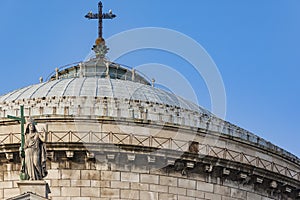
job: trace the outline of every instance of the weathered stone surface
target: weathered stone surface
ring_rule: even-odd
[[[59,187],[51,187],[51,193],[49,195],[50,197],[57,196],[61,196],[61,188]]]
[[[91,180],[91,187],[97,187],[106,188],[104,187],[109,188],[111,184],[111,182],[109,181],[101,181]]]
[[[227,187],[219,185],[214,185],[213,192],[217,194],[220,194],[224,196],[231,196],[231,191],[229,187]]]
[[[91,185],[91,181],[89,180],[71,180],[71,187],[82,187],[80,186],[85,187],[90,187]]]
[[[145,200],[158,200],[158,193],[156,192],[142,191],[140,191],[140,199]]]
[[[2,180],[7,181],[19,180],[19,176],[20,172],[18,171],[6,171],[8,172],[4,172],[4,179]]]
[[[140,181],[139,174],[137,173],[126,172],[122,172],[121,175],[121,181],[134,182],[138,182]]]
[[[71,197],[51,197],[52,200],[71,200]]]
[[[67,197],[72,197],[76,196],[74,197],[78,196],[76,197],[80,196],[80,188],[76,187],[61,187],[61,195]]]
[[[261,199],[261,196],[257,194],[251,192],[247,192],[247,200],[256,200]]]
[[[89,197],[71,197],[71,200],[91,200],[91,198]]]
[[[185,179],[179,178],[178,181],[178,186],[181,187],[191,189],[196,189],[196,181],[194,180]]]
[[[4,191],[3,190],[5,189],[0,189],[0,199],[3,199],[4,197]]]
[[[130,187],[130,182],[115,181],[111,181],[111,188],[127,189],[131,188]]]
[[[187,189],[187,196],[195,197],[200,198],[204,198],[204,192],[202,191],[197,190],[193,190]]]
[[[54,170],[50,169],[49,171],[48,169],[48,174],[46,178],[46,179],[50,180],[49,179],[57,180],[60,179],[60,170],[56,170],[58,169]]]
[[[155,175],[146,174],[142,174],[140,175],[141,179],[142,184],[143,183],[158,184],[159,182],[159,176]]]
[[[150,191],[157,192],[162,192],[164,193],[168,192],[168,186],[158,185],[156,185],[150,184]]]
[[[197,181],[197,190],[203,191],[206,192],[211,192],[212,194],[214,187],[214,185],[213,184],[200,181]]]
[[[84,187],[82,187],[80,188],[81,192],[81,196],[86,197],[100,197],[100,188]]]
[[[169,193],[173,194],[186,195],[187,189],[183,188],[173,187],[169,187]]]
[[[222,200],[237,200],[237,198],[230,197],[224,196],[222,196]]]
[[[3,181],[5,182],[0,182],[0,189],[13,188],[13,181]]]
[[[184,196],[178,195],[178,198],[176,199],[181,200],[195,200],[195,198],[193,197]]]
[[[275,200],[272,198],[264,197],[263,196],[261,200]]]
[[[4,191],[4,197],[5,199],[16,196],[20,194],[19,188],[12,188],[10,189],[6,189],[2,190]]]
[[[149,184],[141,183],[130,183],[130,185],[131,189],[138,190],[149,190]]]
[[[61,177],[63,180],[68,179],[74,179],[72,180],[76,179],[80,180],[80,170],[75,170],[69,169],[67,170],[61,170]]]
[[[66,187],[71,186],[71,180],[65,180],[57,179],[59,180],[52,179],[54,180],[50,180],[50,184],[51,188],[53,185],[54,187],[59,186],[61,187],[62,186]]]
[[[230,196],[235,198],[246,199],[247,195],[247,192],[236,188],[231,188],[231,194]]]
[[[177,180],[178,182],[178,179],[173,177],[161,176],[160,177],[160,183],[161,185],[176,186],[178,185]]]
[[[100,197],[111,198],[119,198],[120,196],[120,189],[103,188],[102,188],[100,190]]]
[[[137,190],[126,190],[122,189],[121,192],[121,198],[124,199],[136,199],[136,200],[140,199],[140,192]]]
[[[205,193],[205,199],[214,200],[221,200],[222,198],[222,196],[218,194],[209,193]]]
[[[101,171],[101,180],[110,180],[108,181],[115,180],[119,180],[120,182],[121,178],[121,173],[119,172],[105,171]]]
[[[88,180],[100,180],[101,174],[99,170],[81,170],[81,179]]]
[[[163,193],[159,193],[159,199],[168,200],[177,200],[177,195],[173,194]]]

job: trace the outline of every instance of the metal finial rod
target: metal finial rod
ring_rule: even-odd
[[[103,38],[103,20],[102,16],[103,18],[102,13],[103,13],[102,11],[103,5],[101,1],[98,3],[98,38]]]

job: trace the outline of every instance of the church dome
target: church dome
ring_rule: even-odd
[[[276,199],[300,199],[300,158],[248,131],[216,116],[192,102],[155,86],[154,81],[132,68],[106,60],[108,49],[102,36],[102,19],[111,19],[117,16],[111,12],[102,13],[102,5],[101,0],[98,4],[98,13],[89,12],[85,17],[99,20],[98,37],[94,46],[95,57],[87,61],[75,63],[58,68],[46,78],[44,83],[41,77],[40,83],[15,90],[0,97],[0,199],[10,199],[33,198],[58,200],[65,199],[224,199],[236,200],[241,199],[249,200]],[[15,181],[29,179],[39,181]]]
[[[157,103],[186,109],[196,111],[208,112],[191,102],[183,98],[169,92],[153,87],[149,85],[127,80],[116,79],[96,77],[81,77],[75,78],[64,78],[28,86],[11,92],[0,97],[0,102],[15,101],[25,99],[56,97],[62,97],[66,96],[71,97],[101,97],[123,99],[134,100]]]
[[[76,99],[84,98],[115,99],[129,101],[143,102],[170,107],[187,110],[212,116],[210,112],[204,109],[192,102],[170,92],[154,87],[154,80],[151,81],[148,77],[132,68],[108,61],[105,59],[94,58],[84,62],[75,63],[58,68],[55,69],[55,72],[49,75],[46,82],[41,82],[37,84],[31,85],[21,88],[0,96],[0,104],[8,104],[11,102],[22,102],[30,100],[34,101],[38,99],[44,100],[49,99],[69,98]]]
[[[18,163],[19,147],[21,139],[19,129],[19,123],[15,120],[7,119],[7,116],[18,116],[32,117],[40,127],[44,126],[47,130],[47,161],[49,176],[45,177],[50,183],[50,188],[54,191],[51,195],[52,199],[58,199],[62,196],[93,197],[118,197],[123,190],[111,188],[116,181],[112,173],[119,177],[117,183],[132,182],[132,177],[136,177],[134,180],[143,184],[145,180],[137,177],[152,176],[157,180],[167,178],[187,181],[198,182],[191,191],[197,192],[203,188],[219,188],[217,180],[226,179],[229,183],[227,187],[243,193],[243,189],[236,188],[237,184],[244,183],[254,188],[246,192],[257,196],[248,199],[260,199],[260,196],[277,198],[279,194],[296,198],[299,185],[299,167],[300,161],[298,157],[244,129],[221,119],[192,102],[162,89],[154,87],[154,81],[149,80],[146,76],[128,67],[108,61],[103,58],[95,58],[88,61],[74,64],[57,69],[49,76],[47,81],[21,88],[0,96],[0,143],[8,161]],[[87,187],[76,184],[77,189],[82,191],[89,187],[96,193],[56,193],[60,188],[55,184],[62,179],[68,179],[73,184],[78,181],[88,181]],[[105,180],[111,185],[104,188],[92,184],[90,179]],[[275,195],[266,193],[270,187],[284,189],[284,191]],[[155,181],[158,187],[169,187],[170,181]],[[17,180],[21,165],[15,164],[14,180]],[[135,199],[143,199],[143,189]],[[66,191],[75,186],[63,186]],[[156,173],[151,174],[153,169],[160,169]],[[261,189],[256,195],[258,183]],[[167,199],[163,196],[156,199]],[[164,173],[171,169],[172,173]],[[214,177],[212,182],[208,177]],[[214,189],[210,189],[212,195]],[[224,192],[223,197],[228,194]]]
[[[154,84],[143,74],[127,66],[108,61],[105,59],[94,58],[88,61],[76,63],[62,67],[48,77],[48,81],[21,88],[0,96],[0,117],[5,118],[7,114],[18,115],[17,111],[19,104],[25,104],[25,114],[36,117],[57,115],[74,116],[106,116],[113,117],[146,119],[153,122],[175,124],[188,127],[208,130],[244,140],[276,152],[279,152],[290,159],[299,161],[296,156],[278,147],[250,132],[217,117],[205,109],[188,100],[164,90],[154,87]],[[119,108],[112,106],[102,106],[108,102],[118,104]],[[78,111],[78,107],[81,107],[81,111]]]

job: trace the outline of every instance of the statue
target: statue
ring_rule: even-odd
[[[47,175],[46,164],[46,145],[45,143],[47,139],[47,133],[45,129],[43,128],[41,132],[38,131],[36,126],[33,121],[30,121],[30,122],[26,124],[25,135],[24,147],[25,155],[25,163],[24,170],[26,177],[26,179],[31,180],[41,180]]]

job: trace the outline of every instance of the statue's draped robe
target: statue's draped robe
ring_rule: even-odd
[[[44,141],[45,141],[45,137],[43,137],[45,133],[41,133],[36,132],[32,133],[27,133],[25,136],[25,146],[24,144],[25,150],[25,173],[29,176],[29,180],[40,180],[46,176],[47,175],[46,166],[46,147]]]

